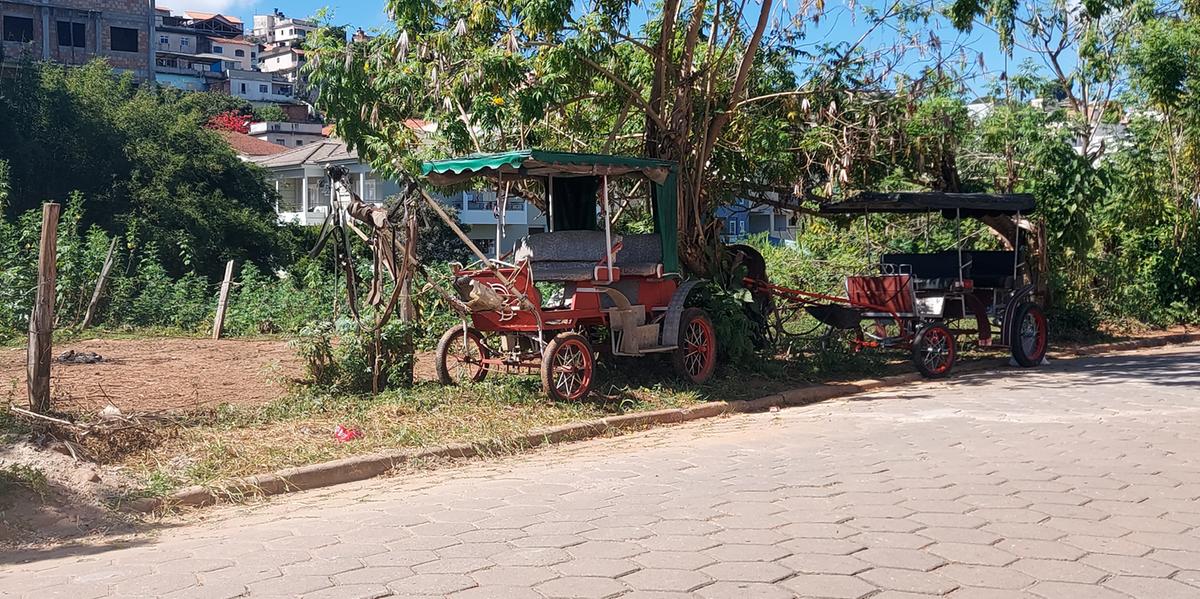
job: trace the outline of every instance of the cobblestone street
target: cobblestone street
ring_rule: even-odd
[[[737,416],[554,448],[523,455],[282,497],[259,506],[211,508],[199,522],[163,527],[121,547],[86,546],[0,557],[0,595],[38,597],[286,597],[625,598],[910,598],[940,596],[971,598],[1200,598],[1200,346],[1056,362],[1043,368],[968,375],[772,413]]]

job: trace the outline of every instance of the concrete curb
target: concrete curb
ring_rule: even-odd
[[[489,446],[462,443],[418,450],[396,450],[291,468],[226,482],[214,487],[196,486],[188,487],[161,498],[145,498],[127,504],[130,509],[146,512],[177,506],[199,507],[241,497],[274,495],[359,481],[383,475],[406,463],[431,458],[470,458],[489,452]],[[805,386],[751,400],[717,401],[681,408],[633,413],[539,429],[514,440],[514,444],[523,449],[592,438],[619,432],[717,417],[728,414],[765,411],[770,409],[805,405],[879,389],[899,386],[923,380],[916,372],[873,379]],[[1057,360],[1104,353],[1200,342],[1200,333],[1184,333],[1151,338],[1088,346],[1071,351],[1052,354]],[[1007,359],[985,359],[959,365],[955,372],[978,372],[1006,366]]]

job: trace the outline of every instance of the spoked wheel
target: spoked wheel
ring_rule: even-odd
[[[576,401],[586,396],[590,389],[593,379],[595,364],[591,345],[584,336],[573,332],[565,332],[557,335],[548,343],[543,354],[540,371],[543,391],[556,401]]]
[[[1011,352],[1014,359],[1018,364],[1024,367],[1032,367],[1040,364],[1047,351],[1048,324],[1043,311],[1036,304],[1024,303],[1018,307],[1015,313],[1015,329],[1011,332],[1015,335],[1011,342]]]
[[[684,311],[680,320],[680,329],[677,348],[672,355],[674,368],[679,374],[694,383],[703,383],[711,377],[715,369],[717,356],[717,343],[714,326],[704,310],[697,308],[689,308]]]
[[[446,331],[439,341],[436,351],[436,369],[439,381],[445,385],[453,385],[469,382],[478,382],[483,380],[487,373],[487,366],[482,361],[491,353],[483,343],[481,333],[477,330],[461,324]]]
[[[940,378],[948,375],[956,359],[957,348],[954,336],[944,325],[935,323],[921,328],[917,333],[912,345],[912,357],[915,365],[921,374],[928,378]]]

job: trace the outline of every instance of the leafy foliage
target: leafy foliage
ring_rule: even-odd
[[[206,278],[218,277],[226,260],[251,261],[266,269],[284,265],[291,257],[290,233],[276,224],[273,190],[259,169],[240,160],[218,135],[203,127],[212,117],[239,109],[239,101],[222,100],[220,96],[136,87],[128,76],[115,78],[107,64],[98,60],[77,69],[39,63],[6,74],[0,90],[0,157],[9,163],[9,193],[3,216],[8,221],[48,200],[64,201],[75,191],[88,198],[88,208],[81,223],[85,230],[93,224],[110,234],[122,236],[137,248],[154,247],[157,261],[174,277],[193,270]]]

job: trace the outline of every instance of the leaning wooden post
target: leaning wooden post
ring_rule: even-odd
[[[27,384],[31,410],[40,414],[47,414],[51,410],[50,373],[54,319],[53,310],[55,303],[57,229],[61,206],[57,203],[50,202],[43,205],[43,218],[38,263],[38,277],[35,302],[29,320],[29,340],[27,350]]]
[[[216,340],[219,339],[222,333],[225,317],[234,264],[233,259],[227,262],[224,278],[220,290],[219,299],[213,326],[212,339]]]
[[[86,311],[84,319],[80,325],[80,329],[85,329],[89,327],[94,319],[97,308],[113,263],[118,237],[114,237],[111,243],[94,291]]]

